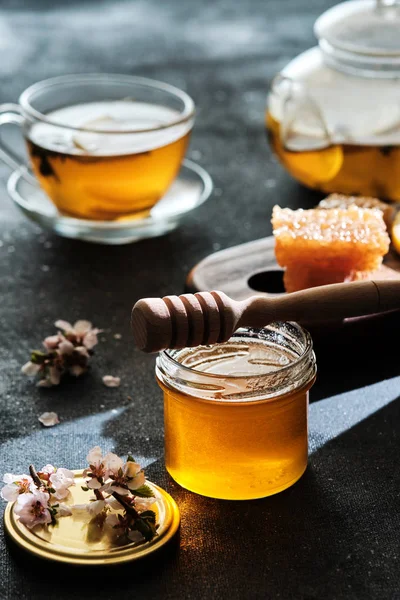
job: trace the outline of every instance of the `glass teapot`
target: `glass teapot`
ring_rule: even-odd
[[[327,193],[340,192],[345,194],[373,196],[400,202],[400,1],[386,0],[349,0],[333,7],[319,17],[313,28],[320,45],[308,50],[291,61],[273,80],[267,102],[266,126],[272,148],[288,171],[299,181],[307,186]]]

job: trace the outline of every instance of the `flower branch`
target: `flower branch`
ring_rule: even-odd
[[[38,387],[50,387],[59,384],[63,375],[67,373],[77,377],[85,373],[88,369],[90,357],[94,354],[93,348],[99,343],[97,336],[102,330],[93,327],[91,322],[84,320],[77,320],[74,325],[62,320],[57,320],[54,325],[58,328],[58,334],[46,337],[43,341],[44,350],[32,350],[30,360],[20,369],[26,376],[39,376]]]
[[[103,457],[101,449],[97,446],[90,451],[87,457],[89,467],[83,472],[87,484],[81,488],[85,491],[92,491],[95,499],[87,505],[87,509],[97,524],[102,527],[107,526],[112,528],[117,536],[124,536],[133,541],[150,541],[157,534],[156,513],[150,509],[155,502],[154,494],[152,490],[146,483],[144,472],[129,454],[126,463],[117,455],[109,452]],[[113,513],[112,508],[119,511],[122,507],[123,512]]]
[[[57,468],[50,464],[44,466],[39,473],[32,464],[28,467],[30,475],[15,475],[8,473],[4,475],[3,481],[6,485],[0,491],[1,497],[8,502],[15,502],[14,511],[24,525],[31,529],[38,525],[56,524],[58,518],[73,514],[68,506],[60,501],[67,499],[70,494],[69,488],[75,484],[73,471],[63,468]]]

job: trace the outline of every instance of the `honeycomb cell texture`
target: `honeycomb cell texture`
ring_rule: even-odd
[[[382,211],[376,208],[362,208],[352,205],[345,209],[337,208],[323,209],[301,209],[295,210],[274,206],[272,214],[272,224],[275,241],[275,253],[278,264],[285,268],[284,279],[285,290],[289,292],[314,286],[368,278],[369,274],[379,268],[385,255],[389,249],[390,240],[383,217]]]

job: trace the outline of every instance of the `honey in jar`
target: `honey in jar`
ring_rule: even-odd
[[[308,453],[308,395],[317,372],[310,334],[295,323],[275,323],[263,329],[240,328],[226,343],[161,352],[157,359],[156,377],[164,393],[165,439],[165,452],[166,468],[174,479],[185,488],[202,495],[224,499],[251,499],[265,497],[284,490],[296,482],[306,470]]]

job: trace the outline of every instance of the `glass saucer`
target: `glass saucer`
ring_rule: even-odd
[[[119,221],[98,221],[81,219],[63,215],[48,198],[42,189],[29,178],[25,178],[26,170],[22,169],[14,171],[8,180],[7,189],[11,198],[22,212],[45,229],[50,230],[64,237],[84,240],[95,243],[108,244],[127,244],[146,238],[161,236],[177,228],[187,214],[205,202],[209,197],[213,188],[212,178],[201,166],[185,158],[177,177],[166,194],[153,208],[147,217],[140,219],[126,219]]]

